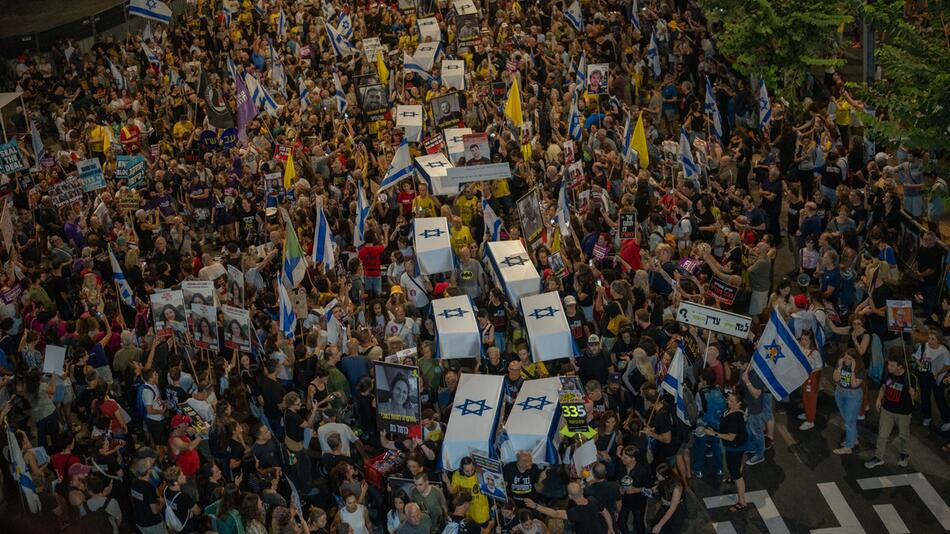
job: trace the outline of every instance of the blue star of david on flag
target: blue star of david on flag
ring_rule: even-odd
[[[776,342],[778,341],[773,341],[772,343],[764,347],[766,352],[765,357],[771,361],[773,365],[781,358],[786,357],[782,350],[782,347]]]
[[[453,318],[460,318],[465,316],[468,311],[459,307],[454,309],[446,309],[439,313],[439,315],[446,319]]]
[[[528,315],[533,318],[536,319],[551,317],[555,316],[558,310],[550,306],[544,308],[539,308],[534,310]]]
[[[553,403],[544,396],[534,397],[529,396],[523,401],[517,404],[524,410],[534,410],[543,411],[544,407]]]
[[[423,238],[438,237],[445,233],[441,228],[437,228],[435,229],[425,229],[418,235]]]
[[[494,409],[487,405],[485,399],[475,401],[467,398],[461,405],[455,406],[455,409],[460,410],[462,416],[473,414],[481,417],[485,412]],[[472,406],[476,406],[476,408],[472,408]]]
[[[529,263],[529,259],[519,255],[514,256],[509,256],[500,262],[508,267],[519,266]]]

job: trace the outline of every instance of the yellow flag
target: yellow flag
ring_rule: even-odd
[[[377,50],[376,60],[378,76],[379,79],[382,84],[387,84],[389,77],[389,71],[383,59],[382,52]]]
[[[513,122],[516,127],[521,127],[524,121],[523,116],[520,91],[517,78],[513,78],[512,83],[507,98],[507,100],[504,111],[506,117],[507,117]]]
[[[641,169],[647,168],[649,164],[649,158],[642,117],[642,112],[641,110],[633,132],[631,144],[638,154],[639,165]]]
[[[285,191],[289,190],[293,182],[297,176],[293,160],[292,151],[288,156],[285,167],[283,178],[283,182]]]

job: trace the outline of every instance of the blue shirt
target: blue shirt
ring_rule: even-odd
[[[95,343],[89,351],[88,361],[88,365],[94,368],[109,367],[108,359],[104,350],[101,344]]]

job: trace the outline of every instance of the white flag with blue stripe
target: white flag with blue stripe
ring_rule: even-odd
[[[233,9],[226,0],[222,4],[222,12],[224,16],[225,20],[225,24],[227,28],[230,28],[232,21],[233,13]]]
[[[642,31],[640,22],[639,17],[639,12],[638,1],[634,0],[631,10],[631,22],[635,29],[639,31]]]
[[[328,23],[325,20],[324,23],[328,37],[337,57],[346,57],[352,54],[360,54],[359,50],[351,42]]]
[[[573,28],[578,32],[582,32],[584,27],[582,9],[579,0],[575,0],[564,12],[566,18]]]
[[[685,129],[681,127],[678,149],[678,158],[683,168],[684,175],[687,180],[698,181],[699,177],[699,172],[690,148],[688,135]]]
[[[113,273],[113,278],[120,300],[130,307],[135,308],[135,300],[133,292],[116,258],[110,247],[109,252],[111,266]]]
[[[764,80],[760,80],[758,99],[759,119],[758,128],[761,130],[770,125],[771,117],[772,114],[770,101],[767,89]]]
[[[412,176],[414,169],[407,140],[404,138],[396,151],[387,172],[378,189],[377,194],[393,186],[400,181],[404,179]]]
[[[407,51],[404,50],[403,56],[404,60],[403,68],[408,73],[414,73],[419,75],[428,82],[432,80],[433,76],[417,62],[413,56],[409,55]]]
[[[706,92],[704,104],[704,111],[712,116],[714,131],[717,139],[721,139],[723,134],[721,118],[712,85],[708,77],[706,79]]]
[[[570,235],[570,202],[569,204],[567,189],[568,191],[567,181],[562,179],[561,185],[558,197],[557,209],[555,217],[559,226],[561,236],[566,236]]]
[[[280,327],[282,332],[286,338],[292,338],[296,329],[297,321],[297,316],[294,310],[293,304],[283,284],[277,283],[279,296],[279,311]]]
[[[786,399],[790,393],[800,387],[813,371],[805,354],[791,330],[777,311],[773,309],[770,320],[763,332],[756,346],[751,363],[753,368],[763,380],[768,388],[778,399]]]
[[[256,77],[249,73],[245,73],[245,82],[252,99],[259,109],[263,109],[267,113],[272,116],[276,116],[279,109],[279,106],[263,85],[258,81]]]
[[[152,20],[166,24],[170,24],[172,19],[172,11],[164,2],[157,0],[130,0],[129,5],[129,15],[139,16],[147,19]]]
[[[341,12],[338,21],[337,29],[338,33],[348,39],[351,39],[353,34],[354,30],[350,16],[347,13]]]
[[[356,207],[356,217],[354,233],[354,247],[360,247],[365,241],[364,236],[366,228],[366,221],[368,217],[370,208],[361,179],[358,184]]]
[[[129,89],[129,85],[128,81],[122,73],[110,59],[109,61],[108,61],[111,74],[114,78],[115,84],[119,89]]]
[[[654,78],[659,78],[661,74],[661,67],[659,53],[655,37],[655,33],[651,33],[650,43],[647,49],[647,55],[648,59],[651,64]]]
[[[630,164],[639,156],[632,146],[632,136],[634,128],[634,125],[629,114],[627,114],[623,136],[622,155],[624,162]]]
[[[10,421],[6,421],[6,427],[7,447],[13,475],[17,482],[27,507],[31,513],[37,514],[42,511],[42,504],[30,471],[25,462],[19,443],[20,443],[13,430],[13,426]]]
[[[307,85],[305,80],[301,77],[298,81],[300,105],[303,110],[307,110],[311,107],[312,103],[310,97],[310,91]]]
[[[483,215],[486,231],[490,236],[490,241],[498,241],[500,238],[500,233],[502,226],[502,220],[497,216],[487,200],[482,200]]]
[[[280,8],[277,24],[277,33],[279,37],[285,37],[288,29],[288,22],[286,18],[285,14],[282,8]]]
[[[582,129],[580,120],[580,116],[577,104],[577,92],[575,92],[572,101],[568,123],[569,137],[575,141],[580,142],[582,137]]]
[[[690,424],[683,392],[683,380],[685,372],[685,362],[686,358],[681,345],[677,347],[675,355],[665,376],[661,384],[662,389],[674,397],[676,414],[682,422],[688,425]]]
[[[332,271],[335,265],[334,244],[334,237],[324,211],[322,205],[318,205],[316,218],[313,250],[312,258],[314,263],[323,263],[324,272]]]
[[[256,12],[257,12],[259,16],[264,16],[266,13],[266,6],[264,0],[257,0],[254,5],[254,8]]]
[[[346,113],[348,106],[348,102],[339,77],[338,73],[334,71],[333,76],[335,91],[335,98],[337,105],[338,112],[342,114]]]
[[[141,43],[141,47],[145,56],[150,64],[156,65],[160,65],[161,61],[160,59],[151,48],[147,46],[146,42],[143,40]]]
[[[587,65],[586,54],[582,52],[579,62],[574,71],[575,79],[575,93],[578,94],[583,93],[586,89],[586,85],[587,81],[586,72]]]

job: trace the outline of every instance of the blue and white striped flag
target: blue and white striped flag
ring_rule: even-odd
[[[812,368],[804,352],[795,338],[793,333],[777,311],[773,309],[770,320],[759,339],[752,357],[751,365],[775,396],[780,399],[788,398],[789,393],[800,387],[812,372]]]
[[[568,191],[567,181],[562,179],[561,185],[558,197],[557,209],[555,218],[559,226],[561,237],[570,235],[570,202],[569,204],[567,189]]]
[[[397,149],[385,176],[378,189],[377,194],[381,193],[385,190],[393,186],[400,181],[413,175],[414,169],[407,140],[404,136],[401,143]]]
[[[631,10],[631,22],[635,29],[639,31],[642,31],[640,22],[639,17],[639,12],[638,1],[634,0]]]
[[[683,393],[683,381],[685,373],[685,355],[681,344],[679,345],[668,370],[661,384],[662,389],[674,397],[676,414],[682,422],[688,425],[690,424],[689,418],[686,409],[685,399]]]
[[[582,137],[582,128],[580,120],[580,116],[577,104],[577,93],[575,92],[573,96],[569,117],[568,127],[569,131],[568,130],[569,137],[575,141],[580,142]]]
[[[338,33],[347,39],[351,39],[353,34],[354,30],[350,16],[346,12],[341,12],[338,19],[337,29]]]
[[[624,162],[630,164],[635,160],[637,155],[632,146],[632,138],[634,127],[634,125],[629,114],[627,114],[623,137],[622,153],[621,154]]]
[[[770,125],[771,117],[772,116],[771,105],[768,93],[764,80],[760,80],[758,99],[759,120],[758,127],[761,131]]]
[[[579,62],[574,71],[575,77],[575,94],[582,94],[586,89],[587,79],[586,72],[587,64],[586,53],[582,53]]]
[[[266,13],[266,9],[265,0],[257,0],[254,4],[254,8],[256,12],[257,12],[259,16],[264,16]]]
[[[403,68],[408,73],[414,73],[419,75],[426,80],[427,83],[435,78],[428,72],[410,55],[404,50],[403,56],[404,60]]]
[[[222,12],[224,16],[225,20],[225,24],[227,28],[231,27],[233,12],[231,7],[227,1],[223,1],[222,4]]]
[[[582,32],[584,28],[583,16],[581,6],[579,0],[575,0],[564,12],[566,18],[573,28],[578,32]]]
[[[338,73],[334,71],[333,75],[335,90],[335,98],[337,105],[338,112],[341,114],[346,114],[348,107],[348,102],[339,77]]]
[[[245,82],[252,99],[257,107],[263,110],[272,116],[276,116],[279,106],[263,85],[250,73],[245,73]]]
[[[323,209],[322,205],[318,205],[316,218],[313,251],[312,258],[315,263],[322,262],[325,273],[330,271],[335,267],[334,244],[334,238],[327,218]]]
[[[707,76],[706,81],[706,92],[704,104],[704,112],[713,116],[712,117],[716,138],[721,140],[723,134],[721,118],[718,108],[718,106],[710,79]]]
[[[172,20],[172,11],[164,2],[157,0],[130,0],[129,5],[129,15],[139,16],[147,19],[152,20],[166,24],[170,24]]]
[[[661,67],[659,53],[655,37],[655,33],[651,33],[650,42],[647,49],[647,56],[652,67],[654,78],[658,79],[661,74]]]
[[[277,86],[278,91],[285,99],[287,96],[287,89],[286,72],[281,62],[277,61],[272,64],[270,71],[270,78]]]
[[[310,97],[310,91],[306,84],[306,81],[301,77],[298,81],[298,89],[300,101],[300,105],[303,110],[307,110],[311,107],[312,103]]]
[[[500,234],[503,224],[502,220],[497,216],[487,200],[482,200],[483,217],[486,233],[492,238],[488,241],[498,241],[500,238]]]
[[[128,81],[119,69],[114,64],[110,59],[108,62],[110,71],[114,79],[116,86],[120,89],[129,89],[129,85]]]
[[[110,247],[109,252],[111,266],[113,273],[113,278],[120,300],[130,307],[135,308],[135,301],[134,294],[124,274],[118,261]]]
[[[285,37],[288,29],[288,22],[286,18],[285,14],[282,7],[279,12],[277,23],[277,33],[279,37]]]
[[[297,323],[297,316],[294,310],[293,304],[283,284],[278,282],[279,304],[279,311],[280,327],[282,332],[286,338],[293,338]]]
[[[160,65],[161,63],[159,56],[155,54],[153,50],[148,47],[144,40],[141,43],[141,47],[146,57],[148,62],[153,65]]]
[[[368,217],[370,208],[362,182],[362,180],[358,180],[358,186],[356,208],[356,217],[354,235],[354,247],[360,247],[365,241],[364,237],[366,226],[366,221]]]
[[[183,84],[184,80],[176,69],[171,69],[169,76],[169,83],[170,89],[177,87]]]
[[[328,23],[324,21],[325,28],[336,56],[345,58],[351,55],[360,53],[358,49],[351,42]]]
[[[7,446],[13,475],[17,482],[24,499],[30,512],[36,514],[42,512],[42,504],[30,471],[25,462],[19,443],[20,443],[13,430],[13,426],[10,421],[6,421],[6,428]]]
[[[682,165],[685,178],[691,181],[698,181],[699,177],[699,171],[691,151],[689,143],[688,135],[685,129],[681,127],[678,149],[678,159]]]

